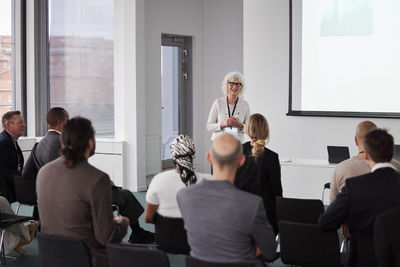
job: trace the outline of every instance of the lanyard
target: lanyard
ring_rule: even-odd
[[[235,110],[238,102],[239,97],[238,96],[234,106],[232,113],[232,116],[230,113],[230,109],[228,101],[228,96],[227,99],[227,104],[228,114],[229,118],[234,115]]]

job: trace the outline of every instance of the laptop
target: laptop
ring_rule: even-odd
[[[328,159],[329,163],[334,163],[336,164],[341,162],[345,160],[350,158],[349,148],[346,146],[327,146],[328,154]]]
[[[400,145],[396,145],[395,143],[394,148],[393,159],[398,160],[396,161],[400,161]]]

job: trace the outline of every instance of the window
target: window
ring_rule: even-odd
[[[114,77],[113,72],[114,68],[113,45],[113,0],[49,0],[48,16],[49,46],[49,69],[50,107],[59,106],[63,107],[69,112],[70,116],[83,116],[91,120],[96,131],[97,137],[114,137]]]
[[[0,119],[4,113],[13,109],[13,90],[14,86],[13,82],[14,64],[13,56],[14,50],[14,43],[12,31],[13,27],[12,26],[13,17],[12,0],[1,0],[0,3]]]

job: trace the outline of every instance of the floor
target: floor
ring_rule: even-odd
[[[40,267],[40,260],[38,248],[37,239],[34,239],[31,243],[23,247],[25,250],[25,254],[22,256],[18,256],[18,254],[14,252],[11,253],[10,256],[15,256],[18,258],[14,260],[8,260],[6,265],[12,267],[16,266],[21,267]],[[170,266],[173,267],[185,267],[184,259],[184,255],[175,255],[169,254]],[[147,230],[154,232],[154,225],[150,224],[145,224],[142,215],[139,220],[140,225]],[[28,207],[21,207],[19,214],[22,215],[32,215],[32,208]],[[139,193],[134,193],[138,200],[145,206],[145,192],[137,192]],[[281,263],[279,259],[270,266],[281,267],[288,266]],[[124,240],[127,243],[127,238],[130,234],[129,232]],[[13,208],[15,211],[15,206],[13,203]]]

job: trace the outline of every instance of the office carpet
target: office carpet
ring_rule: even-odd
[[[23,247],[25,251],[25,254],[21,256],[14,252],[10,252],[10,256],[14,256],[18,259],[12,260],[7,260],[6,265],[10,267],[40,267],[40,259],[39,255],[37,239],[35,238],[31,243]],[[185,260],[183,255],[174,255],[170,254],[168,255],[171,267],[185,267]],[[140,225],[145,229],[154,232],[154,225],[150,224],[145,224],[144,221],[143,214],[139,220]],[[19,215],[26,215],[30,216],[32,213],[32,208],[30,207],[22,206],[19,211]],[[143,206],[145,206],[145,192],[133,193]],[[279,259],[270,266],[277,267],[281,267],[288,266],[281,263]],[[124,240],[126,243],[130,233],[130,229]],[[14,211],[16,206],[15,203],[12,206]]]

